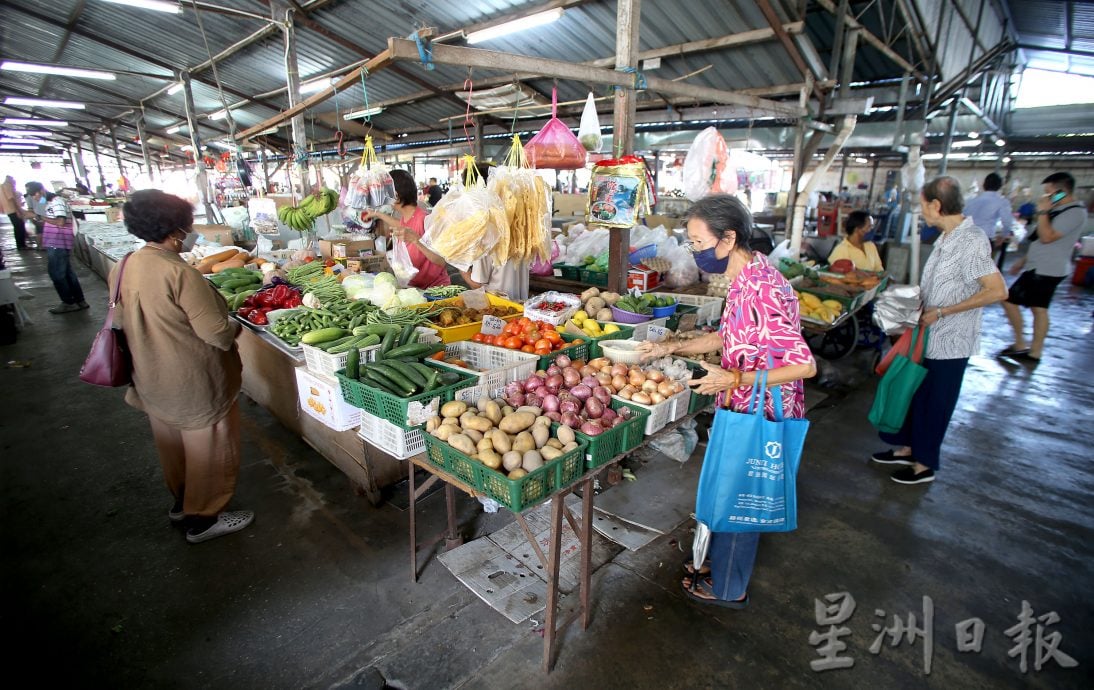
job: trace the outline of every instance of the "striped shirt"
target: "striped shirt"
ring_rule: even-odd
[[[991,247],[986,235],[970,218],[965,218],[959,226],[949,233],[942,233],[935,243],[924,269],[920,284],[923,307],[949,307],[966,300],[982,288],[978,279],[999,271],[991,258]],[[967,358],[978,353],[982,316],[982,309],[978,308],[944,316],[930,328],[926,357],[930,359],[956,359]]]
[[[43,229],[42,242],[44,247],[70,250],[74,247],[73,221],[70,216],[67,204],[62,197],[56,196],[46,206],[46,218]]]

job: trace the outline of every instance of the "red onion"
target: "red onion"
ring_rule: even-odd
[[[580,368],[580,372],[582,376],[594,376],[599,372],[599,368],[590,365],[586,365]]]
[[[516,382],[512,382],[507,384],[505,388],[505,396],[513,395],[519,393],[523,393],[525,389],[524,385],[520,381]]]
[[[545,412],[545,416],[549,417],[552,421],[556,422],[560,422],[562,417],[561,413],[557,411],[549,411]]]
[[[535,376],[539,378],[544,379],[548,376],[545,370],[541,369],[535,372]]]
[[[568,413],[574,414],[581,410],[582,405],[580,402],[574,399],[566,399],[559,402],[559,411],[564,415]]]
[[[616,412],[609,406],[605,405],[603,412],[600,418],[603,424],[608,424],[619,418]]]
[[[580,425],[580,432],[588,436],[597,436],[603,433],[604,429],[599,423],[588,421]]]
[[[559,389],[561,388],[564,383],[564,377],[559,373],[549,375],[546,381],[546,385],[552,393],[557,394]]]
[[[619,418],[623,420],[629,419],[632,413],[632,411],[630,407],[623,405],[617,412]]]
[[[612,391],[608,388],[604,386],[595,386],[592,391],[595,398],[605,405],[609,404],[611,400]]]
[[[600,401],[595,398],[590,398],[585,401],[584,410],[587,416],[592,419],[598,419],[603,415],[604,405]]]
[[[607,428],[613,428],[618,425],[623,423],[625,420],[620,417],[616,416],[609,422],[604,422]]]
[[[541,398],[540,406],[547,412],[558,410],[560,402],[557,396],[551,394],[547,394]]]
[[[525,397],[524,406],[541,407],[542,405],[542,399],[538,395],[534,394],[527,394]]]
[[[534,376],[527,379],[524,383],[523,388],[525,392],[531,392],[536,390],[544,385],[544,379]],[[508,385],[507,390],[508,392]]]
[[[547,368],[546,372],[549,377],[556,375],[560,375],[562,373],[562,369],[556,364],[552,364]]]
[[[571,428],[578,428],[582,423],[581,419],[573,412],[563,412],[561,416],[560,422],[565,425]]]
[[[570,366],[572,360],[566,355],[559,355],[555,360],[555,364],[560,367],[564,369]]]
[[[515,393],[506,396],[505,399],[508,404],[514,408],[519,407],[525,404],[526,396],[522,393]]]
[[[562,374],[564,379],[564,382],[567,387],[571,387],[576,385],[581,381],[581,376],[579,372],[571,367],[568,367],[562,370]]]
[[[591,389],[601,384],[598,379],[594,376],[586,376],[582,378],[581,383]]]
[[[592,388],[583,384],[579,384],[571,389],[570,391],[573,396],[579,400],[584,401],[592,396]]]

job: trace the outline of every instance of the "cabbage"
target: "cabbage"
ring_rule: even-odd
[[[399,300],[403,306],[407,307],[423,303],[426,301],[425,297],[423,292],[415,288],[400,289],[397,294]]]
[[[397,282],[396,278],[392,273],[382,272],[375,276],[374,282],[374,286],[379,286],[386,283],[391,285],[393,287],[397,288]]]
[[[352,275],[345,278],[342,282],[342,286],[345,291],[348,298],[352,300],[361,299],[359,295],[361,291],[371,288],[371,281],[367,283],[362,275]]]
[[[396,298],[397,291],[397,287],[394,281],[394,277],[389,281],[386,280],[382,282],[379,278],[384,275],[390,274],[380,274],[374,284],[370,300],[372,304],[378,307],[384,307],[391,299]]]
[[[381,306],[382,310],[387,314],[394,314],[404,309],[403,305],[400,301],[397,295],[393,292],[391,297]]]

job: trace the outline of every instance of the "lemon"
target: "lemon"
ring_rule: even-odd
[[[602,328],[605,334],[610,334],[619,332],[619,327],[614,324],[608,324]]]
[[[579,326],[590,317],[584,310],[579,310],[573,315],[572,320]]]

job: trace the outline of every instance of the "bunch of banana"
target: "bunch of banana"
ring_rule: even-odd
[[[279,220],[292,229],[301,232],[309,231],[313,229],[315,220],[302,206],[283,206],[278,209],[278,216]]]
[[[300,207],[314,219],[319,218],[331,212],[337,207],[339,199],[338,193],[333,190],[324,187],[317,192],[307,196],[301,201]]]

